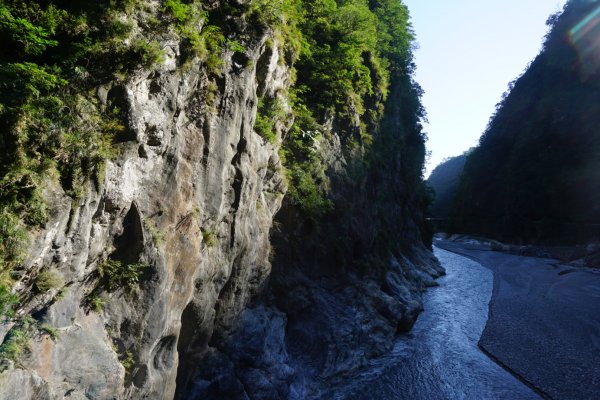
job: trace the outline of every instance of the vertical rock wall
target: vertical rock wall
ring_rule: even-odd
[[[436,284],[433,279],[444,273],[428,248],[420,196],[420,174],[409,161],[424,150],[416,118],[405,98],[412,85],[407,77],[393,83],[385,115],[370,153],[353,155],[344,151],[341,145],[342,139],[335,130],[319,147],[327,155],[334,211],[315,223],[305,218],[290,202],[286,202],[276,218],[280,227],[273,235],[275,258],[268,286],[261,297],[251,303],[232,328],[222,333],[220,340],[210,343],[205,357],[194,366],[193,379],[185,386],[179,386],[177,399],[313,399],[352,378],[352,374],[368,366],[369,361],[389,351],[398,333],[410,330],[422,308],[421,293],[425,288]]]
[[[395,84],[388,102],[388,112],[370,154],[346,152],[331,120],[331,134],[320,144],[326,160],[335,210],[316,227],[288,203],[277,217],[279,230],[271,232],[287,188],[277,147],[253,131],[259,97],[276,98],[289,111],[285,95],[292,82],[290,67],[277,50],[286,46],[271,32],[257,32],[241,18],[232,18],[230,22],[244,41],[245,53],[223,52],[223,75],[212,74],[198,59],[183,64],[177,37],[164,37],[159,41],[166,54],[164,62],[150,70],[139,70],[124,81],[117,81],[97,88],[96,99],[106,107],[119,107],[128,124],[117,145],[119,154],[108,163],[100,190],[90,183],[82,199],[74,201],[64,193],[57,182],[48,182],[45,195],[51,205],[51,217],[45,228],[35,232],[28,259],[16,289],[24,298],[18,315],[32,315],[38,327],[29,341],[30,348],[17,362],[5,361],[0,366],[0,399],[265,399],[318,397],[322,388],[338,381],[389,349],[397,333],[409,329],[421,309],[420,294],[442,272],[425,245],[419,194],[420,174],[409,161],[424,152],[413,108],[404,104],[403,91],[412,90],[407,82]],[[121,268],[146,267],[131,287],[107,287],[106,262],[120,263]],[[34,279],[43,268],[64,280],[65,289],[36,293]],[[292,116],[276,123],[278,138],[286,134]],[[4,337],[13,326],[7,324],[0,327],[0,337]]]
[[[128,135],[118,145],[119,155],[107,165],[104,185],[99,193],[91,184],[84,199],[73,203],[54,182],[46,192],[52,206],[52,217],[44,229],[35,233],[26,273],[33,275],[42,268],[50,268],[68,284],[60,297],[54,289],[29,301],[19,314],[32,313],[39,322],[57,329],[56,339],[37,333],[26,356],[16,363],[5,363],[0,374],[0,399],[53,398],[143,398],[166,399],[174,397],[178,367],[181,382],[186,382],[185,370],[201,359],[215,331],[230,326],[250,297],[258,292],[270,271],[269,231],[286,189],[276,148],[253,131],[258,91],[270,97],[290,85],[288,69],[272,46],[278,42],[267,34],[252,36],[243,60],[229,52],[224,53],[224,75],[209,75],[199,61],[180,67],[178,41],[165,41],[166,61],[152,71],[139,71],[126,81],[98,88],[98,98],[106,105],[118,105],[128,118]],[[98,266],[109,258],[123,265],[147,264],[136,289],[109,291],[99,286]],[[91,311],[90,301],[96,295],[105,305],[102,312]],[[30,283],[24,277],[18,288],[25,291]],[[11,326],[3,326],[3,337]]]

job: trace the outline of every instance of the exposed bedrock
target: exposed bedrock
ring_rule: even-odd
[[[270,30],[257,31],[242,17],[227,20],[244,41],[244,54],[223,48],[223,74],[213,74],[198,57],[183,63],[179,39],[164,32],[159,41],[165,60],[151,69],[138,69],[127,78],[97,87],[95,96],[102,107],[117,107],[127,125],[114,142],[119,154],[108,161],[99,186],[89,182],[78,201],[68,196],[58,182],[48,182],[43,193],[51,209],[49,222],[35,232],[15,288],[22,300],[14,322],[31,314],[36,325],[22,358],[0,363],[0,399],[302,399],[317,396],[327,380],[364,366],[365,362],[388,351],[396,334],[410,329],[422,307],[420,295],[443,271],[429,250],[417,188],[421,174],[408,164],[413,154],[424,154],[424,148],[411,149],[411,139],[422,147],[415,116],[402,110],[409,77],[392,84],[385,132],[375,137],[370,161],[364,151],[346,152],[340,130],[355,131],[333,119],[322,124],[331,131],[318,144],[323,154],[334,209],[316,225],[283,199],[288,189],[278,150],[293,121],[287,92],[294,79],[282,39]],[[284,116],[274,124],[276,140],[267,140],[254,131],[259,97],[277,100]],[[43,269],[65,284],[36,292],[35,279]],[[12,323],[0,324],[0,341],[26,327]]]

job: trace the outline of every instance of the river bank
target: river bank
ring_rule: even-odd
[[[450,235],[443,233],[439,233],[435,235],[436,239],[466,244],[469,245],[476,244],[493,251],[498,251],[515,255],[553,259],[565,264],[569,264],[576,267],[587,267],[600,269],[600,243],[596,242],[587,244],[555,246],[532,244],[521,245],[517,244],[504,243],[491,239],[458,234]]]
[[[488,318],[488,305],[493,289],[493,275],[490,270],[464,257],[435,247],[435,254],[448,273],[438,279],[439,287],[431,288],[423,296],[424,310],[410,332],[399,336],[392,351],[385,357],[375,360],[360,373],[352,376],[339,376],[329,382],[330,390],[322,394],[319,399],[375,400],[486,399],[540,399],[536,393],[484,354],[477,345]]]
[[[476,241],[449,241],[437,239],[436,246],[465,256],[490,269],[494,275],[494,287],[489,309],[489,318],[478,345],[497,361],[534,387],[546,398],[572,400],[597,399],[600,392],[600,271],[565,263],[555,259],[521,256],[499,251],[493,251],[489,245]]]

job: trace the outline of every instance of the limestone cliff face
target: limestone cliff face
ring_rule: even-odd
[[[264,292],[244,310],[232,328],[220,333],[219,340],[210,342],[206,357],[191,370],[188,385],[179,387],[178,399],[330,399],[339,387],[373,359],[389,351],[398,333],[410,330],[422,308],[421,293],[425,288],[436,284],[433,279],[443,274],[443,270],[426,245],[427,233],[423,231],[423,211],[418,202],[418,186],[407,159],[418,150],[408,141],[412,134],[406,112],[403,94],[407,88],[399,81],[393,85],[382,127],[376,135],[369,166],[356,176],[351,173],[354,160],[343,152],[339,145],[341,139],[335,131],[321,149],[330,155],[328,175],[331,179],[335,211],[322,219],[318,229],[311,228],[286,199],[276,218],[279,228],[272,234],[275,253],[272,273]]]
[[[284,94],[292,83],[289,61],[276,48],[287,45],[270,31],[257,32],[242,19],[230,21],[243,37],[245,52],[223,51],[223,75],[214,75],[197,59],[182,66],[178,41],[166,34],[160,41],[166,60],[151,70],[139,70],[125,80],[98,87],[95,96],[104,107],[118,106],[127,121],[127,129],[117,146],[119,154],[108,162],[100,190],[91,183],[80,200],[72,201],[56,182],[48,182],[45,196],[51,206],[51,219],[35,233],[15,289],[23,299],[17,315],[30,315],[51,334],[38,330],[29,340],[29,350],[16,362],[4,360],[0,366],[0,399],[232,399],[311,398],[320,396],[327,385],[339,383],[339,375],[353,371],[389,349],[396,334],[410,328],[421,308],[420,294],[442,271],[427,249],[416,185],[418,181],[407,164],[412,152],[409,123],[403,119],[403,84],[393,86],[383,131],[376,136],[369,168],[355,169],[360,160],[344,152],[333,120],[330,134],[320,145],[326,155],[335,211],[321,222],[322,229],[314,229],[290,203],[278,214],[287,189],[277,147],[253,131],[259,97],[276,98],[290,112]],[[133,289],[103,287],[101,272],[108,259],[124,266],[146,265]],[[61,277],[66,287],[41,293],[35,290],[35,278],[42,269]],[[285,135],[292,121],[290,115],[275,125],[278,137]],[[14,327],[12,323],[0,325],[0,340]],[[279,229],[272,229],[276,217]]]
[[[18,314],[33,313],[41,322],[58,329],[56,340],[44,335],[31,341],[31,353],[15,365],[5,366],[0,376],[0,399],[52,398],[143,398],[166,399],[174,397],[178,365],[185,367],[200,360],[214,331],[231,324],[269,274],[269,231],[286,189],[282,177],[277,149],[253,131],[258,91],[270,97],[290,83],[287,68],[266,43],[267,35],[251,38],[246,53],[248,67],[240,65],[231,52],[224,53],[225,73],[221,78],[209,78],[202,64],[194,62],[183,71],[177,65],[179,48],[176,42],[164,43],[168,59],[154,71],[138,72],[124,83],[97,88],[102,103],[116,103],[127,114],[129,138],[118,146],[120,154],[107,165],[103,189],[98,193],[91,184],[84,199],[73,204],[56,183],[46,195],[51,198],[52,216],[44,229],[37,232],[26,263],[28,274],[49,266],[67,282],[64,297],[52,300],[57,290],[30,299]],[[109,257],[125,265],[136,263],[149,264],[133,293],[101,291],[100,298],[106,304],[102,313],[91,311],[87,301],[98,282],[98,264]],[[18,288],[26,291],[30,283],[23,279]],[[11,326],[2,326],[3,337]]]

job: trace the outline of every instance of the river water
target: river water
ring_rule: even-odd
[[[536,393],[481,352],[477,344],[486,323],[488,315],[488,304],[491,297],[493,282],[492,272],[479,264],[456,254],[435,248],[435,254],[446,269],[448,275],[438,280],[440,287],[429,289],[424,296],[424,311],[420,316],[411,332],[400,337],[390,355],[376,361],[366,371],[353,378],[351,383],[342,389],[333,389],[325,398],[332,399],[365,400],[369,399],[378,400],[434,400],[453,399],[484,400],[501,399],[512,400],[541,399]]]

